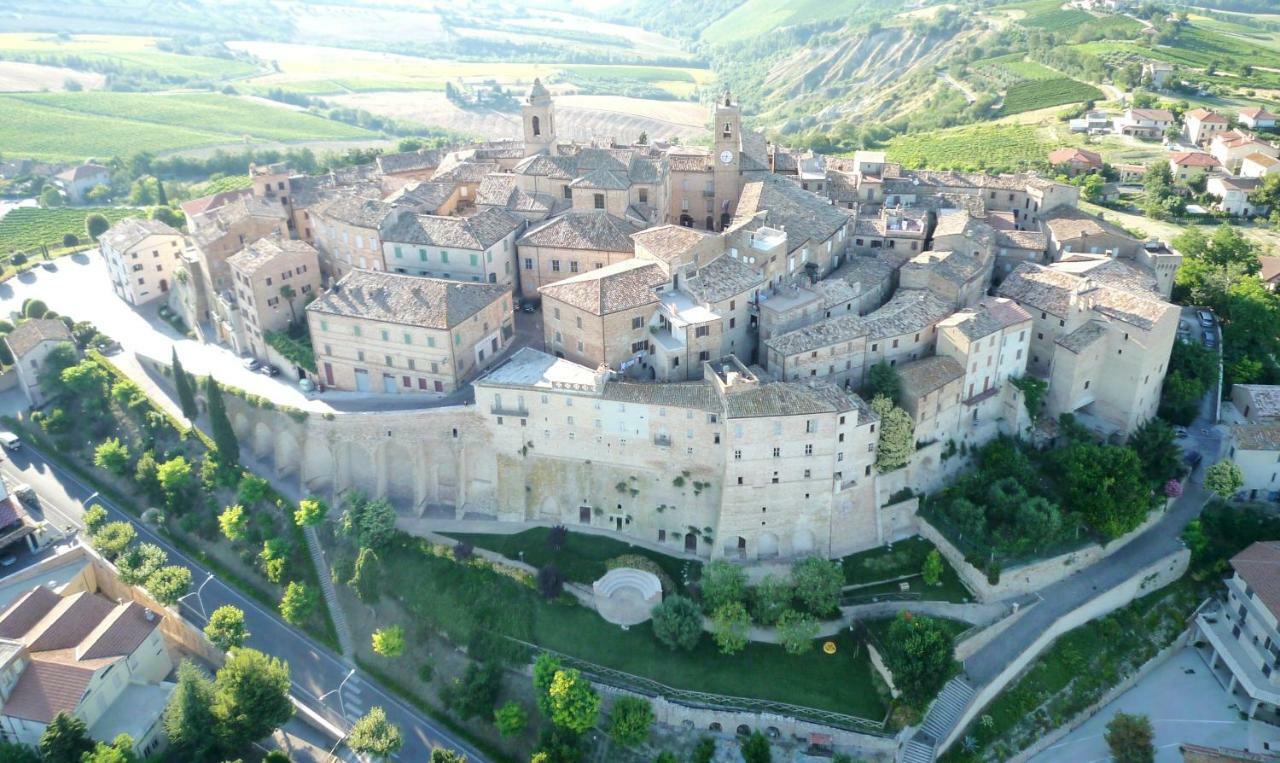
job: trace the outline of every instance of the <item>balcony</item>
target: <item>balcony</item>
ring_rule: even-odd
[[[714,198],[715,194],[714,189],[704,189],[701,193],[702,197],[707,198]]]
[[[670,436],[665,434],[655,434],[653,437],[653,442],[656,446],[668,448],[672,446],[672,441]]]
[[[505,416],[517,418],[528,418],[528,411],[522,408],[501,404],[494,404],[490,406],[490,414],[498,416]]]
[[[1211,646],[1219,659],[1229,670],[1241,689],[1252,699],[1280,706],[1280,690],[1260,668],[1266,652],[1235,635],[1231,632],[1238,622],[1221,603],[1215,603],[1197,616],[1196,621],[1197,628]],[[1242,636],[1249,632],[1243,629]]]

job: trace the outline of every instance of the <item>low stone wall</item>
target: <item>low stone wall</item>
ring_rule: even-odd
[[[869,640],[866,644],[872,666],[889,687],[892,697],[896,699],[901,694],[894,682],[892,673],[874,645]]]
[[[1142,665],[1132,674],[1110,689],[1094,703],[1080,712],[1065,724],[1051,731],[1032,745],[1010,759],[1009,763],[1026,763],[1034,757],[1060,741],[1089,720],[1108,704],[1130,689],[1157,667],[1161,665],[1188,644],[1190,633],[1190,628],[1179,635],[1177,639]]]
[[[1060,617],[1050,625],[1020,654],[1010,661],[998,676],[979,690],[957,722],[948,737],[939,743],[938,752],[943,752],[960,738],[966,728],[983,709],[1011,683],[1059,636],[1081,625],[1126,605],[1138,597],[1159,589],[1178,579],[1186,570],[1190,557],[1190,550],[1182,548],[1137,571],[1126,580]]]
[[[1073,551],[1002,570],[999,580],[996,584],[990,583],[985,572],[968,563],[963,553],[923,517],[917,517],[916,522],[920,535],[934,544],[953,566],[964,584],[975,594],[979,601],[991,601],[1035,592],[1082,570],[1114,554],[1140,535],[1162,518],[1163,511],[1153,513],[1137,528],[1105,545],[1094,543]]]

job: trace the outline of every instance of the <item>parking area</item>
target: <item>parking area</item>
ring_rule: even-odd
[[[1104,737],[1106,724],[1119,712],[1148,715],[1155,731],[1156,763],[1173,763],[1183,760],[1177,745],[1186,742],[1212,747],[1247,748],[1252,741],[1260,750],[1262,744],[1272,739],[1275,728],[1262,723],[1245,721],[1225,691],[1193,648],[1187,647],[1178,652],[1061,741],[1033,758],[1033,763],[1100,763],[1111,759]]]

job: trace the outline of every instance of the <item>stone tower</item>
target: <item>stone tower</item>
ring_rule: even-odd
[[[525,155],[529,156],[547,151],[555,145],[554,103],[549,93],[538,77],[534,81],[522,107],[523,130],[525,149]]]
[[[741,189],[740,155],[741,151],[741,116],[738,106],[732,102],[730,93],[726,92],[721,100],[716,103],[713,120],[713,151],[712,155],[714,188],[714,208],[712,215],[715,230],[724,230],[730,223]]]

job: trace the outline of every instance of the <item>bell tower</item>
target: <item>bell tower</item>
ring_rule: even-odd
[[[712,215],[716,230],[724,230],[729,224],[742,189],[740,166],[741,140],[741,117],[739,107],[732,102],[731,94],[727,90],[722,99],[716,102],[713,117],[713,156],[714,208]]]
[[[529,156],[547,151],[556,144],[554,117],[554,105],[549,92],[541,82],[540,78],[536,77],[521,109],[522,113],[525,155]]]

